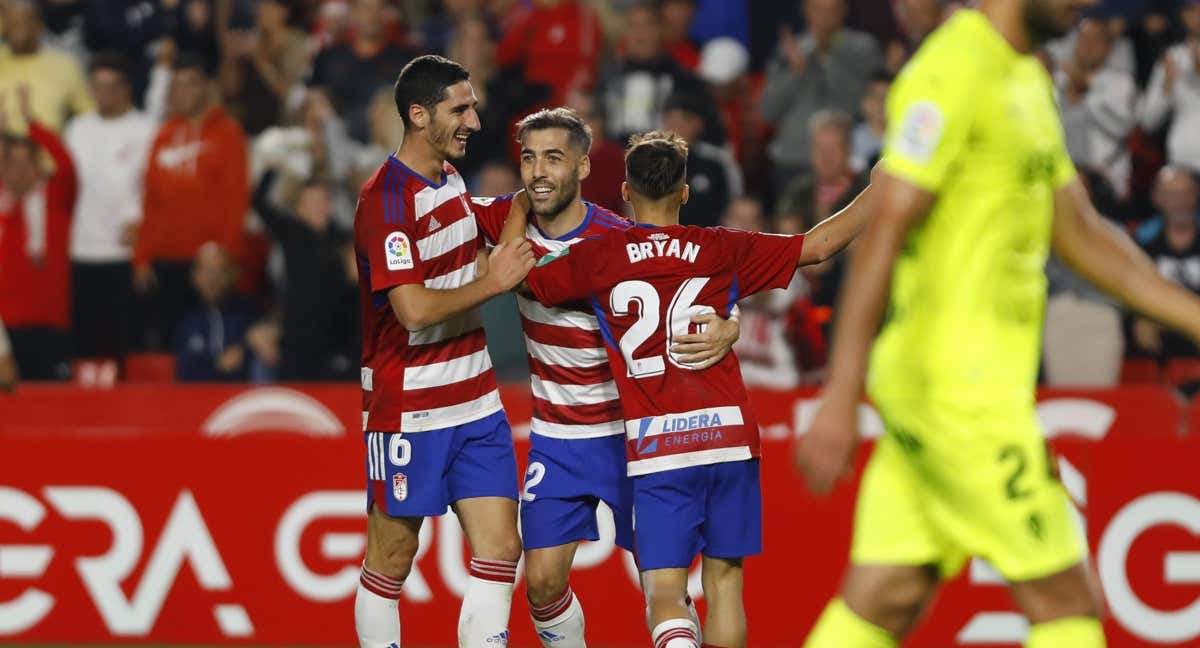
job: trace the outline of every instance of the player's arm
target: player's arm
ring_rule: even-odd
[[[886,305],[894,264],[908,232],[925,217],[934,201],[934,195],[905,180],[885,173],[874,189],[876,208],[869,224],[861,235],[835,310],[836,316],[828,375],[823,392],[821,408],[802,444],[797,458],[810,489],[818,493],[827,493],[836,481],[846,473],[858,435],[855,412],[864,387],[869,348],[877,331]]]
[[[1076,178],[1056,192],[1052,243],[1055,253],[1076,272],[1097,287],[1145,316],[1188,335],[1194,340],[1200,341],[1200,299],[1184,288],[1162,277],[1152,262],[1129,238],[1108,222],[1095,210],[1081,182]]]
[[[512,196],[510,207],[498,240],[502,243],[524,239],[528,221],[528,215],[531,205],[525,190],[521,189]]]
[[[878,162],[871,172],[871,183],[848,205],[810,229],[805,235],[804,247],[798,261],[798,265],[802,266],[822,263],[842,250],[859,235],[866,223],[873,208],[872,200],[874,195],[872,187],[881,178],[882,170]]]
[[[466,285],[451,289],[439,289],[429,288],[420,283],[406,283],[395,286],[388,290],[388,299],[399,322],[409,331],[416,331],[441,322],[481,304],[490,298],[510,290],[520,282],[534,265],[534,256],[530,245],[526,240],[517,243],[501,244],[493,248],[486,265],[486,273]]]

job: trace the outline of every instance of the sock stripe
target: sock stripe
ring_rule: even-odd
[[[363,566],[360,576],[360,583],[368,590],[382,597],[397,599],[400,597],[401,591],[404,581],[402,580],[390,578],[378,572],[369,569]]]
[[[531,616],[538,621],[550,621],[559,615],[569,607],[574,600],[573,591],[568,587],[565,593],[557,600],[543,607],[538,607],[530,606]]]
[[[677,639],[684,639],[690,641],[694,644],[696,643],[696,634],[689,629],[685,628],[673,628],[663,632],[655,641],[655,648],[665,648],[666,644],[672,640]]]
[[[514,583],[516,578],[517,563],[515,562],[472,558],[469,570],[471,576],[484,580],[502,583]]]

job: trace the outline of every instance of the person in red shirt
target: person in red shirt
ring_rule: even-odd
[[[70,275],[68,244],[71,217],[77,193],[77,179],[70,155],[54,132],[35,120],[31,109],[29,89],[22,85],[18,90],[18,103],[29,126],[28,137],[6,136],[0,169],[0,315],[7,325],[17,366],[25,380],[64,380],[69,377]],[[48,154],[54,165],[54,172],[47,173],[39,163],[42,150]],[[7,131],[7,118],[0,113],[0,130]]]
[[[548,104],[563,104],[572,89],[592,89],[604,41],[600,20],[592,9],[579,0],[535,0],[533,7],[520,14],[506,31],[497,51],[497,60],[501,67],[523,67],[525,79],[530,83],[548,85],[552,91]]]
[[[148,343],[153,347],[167,344],[182,315],[197,303],[189,278],[192,261],[203,243],[214,240],[237,257],[249,198],[246,141],[240,125],[210,99],[210,80],[199,57],[180,55],[175,63],[169,99],[171,116],[163,125],[154,140],[147,163],[143,203],[143,216],[133,254],[134,286],[138,294],[152,294]]]

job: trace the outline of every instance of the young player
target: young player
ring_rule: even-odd
[[[520,294],[517,299],[528,352],[534,410],[531,422],[531,446],[520,512],[527,594],[534,625],[544,646],[558,648],[584,647],[584,615],[581,603],[569,585],[569,572],[580,540],[597,540],[596,507],[601,500],[613,510],[617,545],[632,551],[632,483],[625,471],[624,421],[596,316],[586,303],[549,308]],[[516,198],[473,198],[478,224],[489,241],[528,237],[537,256],[556,253],[592,236],[630,228],[632,223],[606,209],[581,199],[580,184],[590,173],[591,130],[577,113],[563,107],[534,112],[517,123],[517,138],[521,146],[521,173],[525,191]],[[695,321],[707,331],[679,341],[690,353],[686,361],[713,364],[727,353],[738,336],[738,323],[708,313]],[[530,204],[533,216],[524,228],[502,230],[513,204],[523,215]]]
[[[395,85],[395,101],[406,131],[404,142],[363,187],[355,217],[355,246],[359,261],[363,336],[363,427],[367,448],[368,544],[355,604],[355,623],[363,648],[386,648],[401,643],[397,602],[417,549],[419,530],[425,516],[442,515],[450,505],[458,516],[473,552],[470,581],[457,628],[460,648],[506,646],[512,589],[522,545],[516,530],[517,473],[510,431],[500,401],[477,308],[487,298],[513,288],[535,262],[527,242],[494,248],[489,260],[477,253],[483,245],[462,179],[446,160],[464,157],[468,137],[480,128],[475,99],[465,68],[441,57],[423,55],[403,68]]]
[[[856,408],[865,384],[888,429],[875,449],[859,490],[850,568],[839,597],[829,605],[807,641],[811,648],[882,648],[896,646],[911,628],[942,577],[953,576],[971,555],[985,557],[1002,574],[1031,625],[1026,647],[1098,648],[1105,645],[1098,601],[1089,582],[1084,541],[1071,519],[1069,498],[1056,478],[1033,407],[1047,282],[1042,271],[1050,249],[1092,283],[1145,314],[1200,339],[1200,300],[1161,278],[1145,257],[1094,210],[1066,152],[1051,80],[1033,52],[1050,37],[1065,34],[1091,0],[981,0],[978,11],[962,9],[930,37],[899,76],[889,96],[889,127],[871,224],[859,242],[839,306],[829,375],[821,408],[800,446],[798,457],[811,488],[824,493],[847,468],[857,439]],[[865,381],[868,351],[879,332],[870,359],[870,380]],[[890,292],[889,317],[878,328]]]
[[[797,266],[821,262],[848,243],[861,226],[868,208],[846,212],[822,222],[806,235],[784,236],[678,225],[680,205],[686,201],[686,142],[672,133],[656,132],[631,138],[622,193],[633,204],[637,227],[611,231],[543,257],[526,282],[531,293],[546,306],[583,301],[594,309],[620,397],[624,421],[628,474],[634,478],[635,542],[650,610],[651,634],[656,648],[699,647],[698,632],[685,605],[688,568],[697,553],[702,553],[704,591],[709,606],[705,645],[736,647],[745,643],[745,617],[741,599],[743,558],[761,551],[761,508],[758,429],[733,355],[702,371],[671,350],[675,340],[689,332],[694,317],[708,312],[727,316],[738,298],[789,284]]]

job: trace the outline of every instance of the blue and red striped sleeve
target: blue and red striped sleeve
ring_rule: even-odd
[[[359,202],[356,219],[365,226],[362,245],[365,249],[369,270],[369,285],[374,294],[399,285],[423,283],[424,274],[417,246],[417,231],[412,198],[405,189],[408,172],[389,164],[376,184],[363,194]]]

